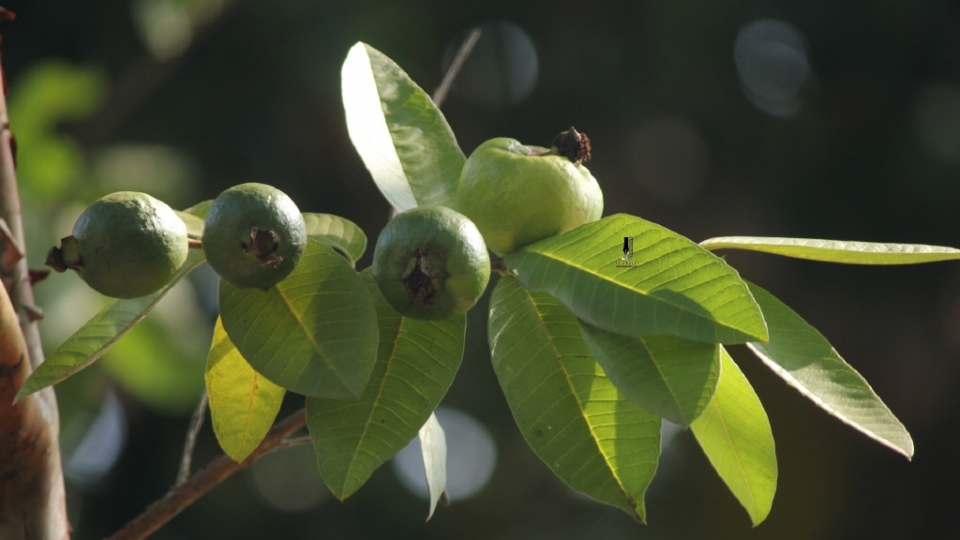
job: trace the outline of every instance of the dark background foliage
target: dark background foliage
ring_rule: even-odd
[[[698,240],[721,235],[767,235],[960,245],[960,5],[955,1],[669,2],[342,1],[150,0],[84,2],[48,0],[6,3],[19,17],[3,26],[3,62],[11,95],[11,123],[20,143],[21,173],[34,267],[49,243],[64,235],[83,204],[116,188],[149,190],[180,209],[248,180],[273,184],[288,192],[304,211],[335,213],[357,222],[374,242],[390,212],[347,138],[340,96],[339,70],[349,46],[361,39],[389,55],[429,92],[439,84],[446,63],[469,29],[480,24],[486,32],[442,108],[465,153],[495,135],[543,145],[572,124],[590,135],[595,149],[591,169],[606,193],[606,214],[621,212],[642,216]],[[733,253],[727,258],[743,275],[772,290],[822,331],[873,386],[916,438],[913,463],[852,431],[810,404],[738,347],[732,351],[767,407],[777,444],[781,480],[770,518],[756,530],[711,469],[688,432],[680,432],[666,447],[657,478],[648,495],[649,526],[572,493],[524,446],[488,362],[482,308],[471,314],[467,358],[445,404],[473,415],[492,433],[497,445],[497,467],[485,489],[424,521],[426,503],[407,492],[387,465],[353,498],[341,503],[323,494],[308,452],[284,461],[301,469],[262,473],[296,496],[297,477],[311,479],[307,508],[295,512],[272,504],[251,471],[233,477],[156,534],[159,538],[955,538],[960,532],[960,431],[955,424],[960,408],[960,281],[956,263],[909,267],[845,267]],[[190,341],[160,315],[98,367],[60,387],[68,461],[88,428],[120,404],[115,458],[96,470],[68,466],[71,517],[78,539],[103,537],[167,490],[174,477],[189,413],[201,388],[205,330],[190,354],[170,348],[170,341]],[[77,289],[75,276],[63,275],[41,286],[50,349],[82,321],[83,305],[99,301]],[[209,274],[185,298],[206,325],[212,318]],[[208,426],[196,454],[200,464],[218,451]]]

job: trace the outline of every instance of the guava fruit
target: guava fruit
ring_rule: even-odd
[[[265,290],[284,279],[293,271],[300,259],[307,241],[306,227],[302,214],[290,197],[275,187],[258,183],[246,183],[226,189],[213,201],[205,217],[202,241],[208,264],[224,279],[241,288],[253,287]]]
[[[379,236],[373,255],[372,273],[384,297],[401,314],[420,319],[440,319],[469,310],[477,301],[487,286],[490,274],[490,259],[482,237],[478,229],[467,217],[449,208],[438,206],[425,206],[411,209],[401,213],[388,223]]]
[[[489,249],[500,256],[526,245],[599,219],[603,210],[603,195],[598,183],[582,162],[590,160],[590,143],[586,136],[573,128],[555,137],[552,148],[524,145],[511,138],[494,138],[483,143],[469,156],[461,173],[456,209],[473,221],[481,232]]]
[[[72,268],[93,289],[107,296],[119,298],[134,298],[153,293],[169,282],[186,260],[188,251],[187,226],[168,205],[144,193],[124,191],[108,195],[96,201],[81,214],[73,228],[72,235],[62,239],[60,247],[52,247],[47,254],[47,265],[60,272]]]

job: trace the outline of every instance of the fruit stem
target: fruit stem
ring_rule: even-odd
[[[203,249],[203,245],[202,240],[193,238],[188,238],[187,243],[188,241],[188,248],[191,249]]]
[[[504,276],[513,275],[507,266],[504,258],[500,257],[493,256],[491,259],[491,271],[496,272]]]

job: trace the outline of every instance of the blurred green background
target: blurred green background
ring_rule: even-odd
[[[18,20],[0,26],[12,126],[19,144],[19,171],[32,266],[40,267],[46,249],[67,234],[83,206],[111,190],[143,190],[183,209],[240,182],[268,182],[286,191],[304,211],[334,213],[355,221],[374,242],[390,212],[348,140],[340,97],[339,71],[349,46],[360,39],[385,52],[431,93],[467,31],[480,25],[485,33],[442,107],[465,153],[495,135],[543,145],[571,124],[590,135],[595,151],[590,167],[606,192],[606,214],[624,212],[645,217],[697,240],[723,235],[791,236],[960,245],[960,4],[955,1],[608,1],[288,1],[269,3],[242,0],[10,1]],[[409,458],[384,466],[358,494],[342,503],[332,499],[316,472],[309,446],[282,451],[227,481],[154,535],[157,539],[338,538],[578,539],[599,538],[958,538],[960,526],[960,269],[954,262],[912,267],[847,267],[730,252],[727,259],[747,277],[770,289],[821,330],[870,383],[916,438],[913,463],[847,428],[806,401],[738,346],[733,353],[767,407],[777,444],[781,480],[772,513],[757,530],[714,473],[689,433],[668,429],[658,475],[647,496],[649,526],[571,492],[525,447],[488,363],[482,308],[471,314],[467,357],[444,405],[453,447],[451,475],[463,474],[460,496],[425,525],[427,503],[406,488]],[[100,363],[58,387],[71,520],[77,539],[100,538],[116,530],[171,487],[190,414],[197,402],[216,308],[215,277],[199,270]],[[48,352],[103,305],[73,274],[54,275],[37,288]],[[208,423],[200,435],[195,462],[200,466],[219,452]],[[300,406],[290,397],[284,412]]]

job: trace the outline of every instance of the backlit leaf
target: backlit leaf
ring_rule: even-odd
[[[238,462],[244,461],[262,441],[276,417],[286,391],[254,370],[232,344],[218,317],[207,362],[205,378],[214,433],[225,453]]]
[[[426,479],[430,500],[430,506],[427,521],[431,518],[438,503],[446,490],[447,476],[446,472],[447,448],[445,434],[435,415],[431,414],[427,421],[419,431],[420,444],[424,462]]]
[[[190,249],[185,263],[169,283],[156,292],[146,296],[132,299],[118,299],[94,316],[50,354],[42,364],[31,375],[17,394],[17,400],[45,387],[58,383],[88,366],[98,359],[127,332],[142,320],[165,294],[177,283],[205,259],[202,250]]]
[[[653,477],[659,456],[661,420],[633,404],[614,387],[584,342],[576,319],[570,311],[550,295],[527,291],[514,277],[501,277],[491,297],[488,335],[493,365],[516,422],[529,446],[568,485],[598,500],[622,509],[638,520],[645,520],[644,493]]]
[[[728,249],[750,250],[809,260],[848,264],[881,265],[892,265],[913,264],[960,259],[960,250],[950,247],[910,244],[826,240],[816,239],[736,236],[714,238],[703,241],[700,245],[709,250]]]
[[[594,326],[623,335],[670,335],[708,343],[737,343],[767,339],[767,332],[761,312],[739,274],[722,260],[688,239],[653,223],[623,214],[608,217],[530,245],[505,257],[507,266],[516,272],[522,283],[532,290],[547,292],[561,300],[577,317]],[[626,240],[632,242],[633,252],[626,261],[623,247]]]
[[[774,441],[768,418],[759,399],[750,384],[724,348],[720,348],[721,361],[720,379],[714,396],[702,413],[691,425],[693,434],[714,468],[734,495],[746,510],[755,526],[764,521],[770,511],[774,497],[778,473]]]
[[[320,472],[331,492],[341,500],[351,495],[364,484],[373,472],[410,442],[435,410],[454,378],[463,356],[466,316],[461,313],[444,320],[420,320],[402,316],[392,308],[380,293],[371,272],[368,268],[360,274],[375,305],[379,330],[379,344],[376,361],[367,387],[357,400],[307,399],[307,423],[317,455]]]
[[[350,138],[378,187],[393,207],[401,212],[419,205],[453,205],[460,173],[465,159],[446,120],[427,94],[396,64],[381,52],[363,43],[357,43],[350,50],[341,70],[342,95]]]
[[[583,337],[609,378],[621,393],[646,411],[680,425],[688,425],[698,417],[713,395],[719,375],[719,345],[696,342],[672,336],[625,336],[605,331],[580,321]]]
[[[796,313],[765,290],[751,283],[751,290],[762,307],[770,329],[770,342],[747,344],[775,373],[824,410],[860,432],[909,458],[914,454],[913,441],[906,429],[876,394],[864,378],[840,356],[823,335],[805,321]]]
[[[307,246],[296,268],[286,279],[265,291],[254,288],[241,289],[224,280],[220,281],[220,315],[230,339],[253,368],[277,384],[289,390],[309,396],[336,399],[354,399],[364,390],[377,356],[377,314],[364,282],[345,259],[330,247],[316,240],[308,238]]]

